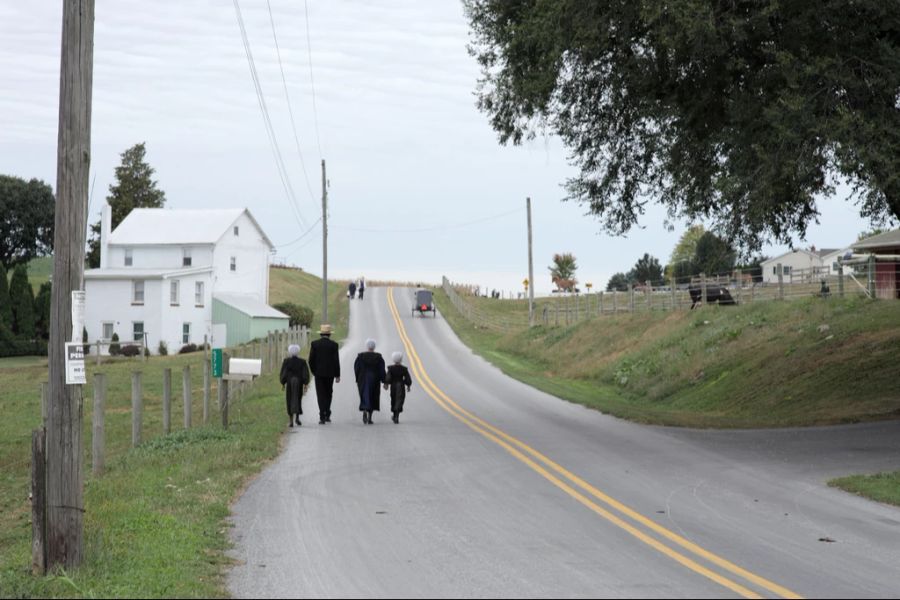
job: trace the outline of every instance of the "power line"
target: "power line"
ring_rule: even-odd
[[[308,190],[311,201],[314,197],[302,152],[294,116],[292,109],[292,104],[289,93],[282,61],[271,4],[269,0],[266,0],[270,21],[273,36],[285,95],[294,139],[306,185]]]
[[[370,233],[415,233],[430,232],[464,227],[501,218],[513,214],[521,212],[524,208],[518,208],[513,210],[498,214],[477,219],[461,223],[437,226],[428,228],[406,229],[380,229],[358,228],[342,226],[336,226],[336,228],[350,231]]]
[[[253,57],[245,25],[238,0],[233,0],[244,47],[256,93],[270,145],[272,149],[277,169],[284,188],[286,197],[294,215],[301,227],[305,227],[306,225],[299,208],[290,178],[282,156],[271,120]]]
[[[320,216],[301,236],[289,242],[275,246],[275,248],[284,248],[291,245],[295,244],[303,239],[312,232],[321,221],[322,217]]]
[[[314,118],[317,146],[319,151],[320,159],[323,158],[319,129],[317,107],[312,60],[311,41],[308,10],[308,1],[304,0],[304,11],[305,15],[306,31],[308,54],[308,61],[312,94]]]

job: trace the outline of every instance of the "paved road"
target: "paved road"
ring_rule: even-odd
[[[510,379],[465,348],[442,319],[410,317],[412,290],[371,288],[363,302],[353,301],[350,336],[341,355],[346,378],[336,386],[334,424],[318,426],[313,396],[305,401],[307,417],[302,429],[290,431],[284,453],[250,486],[234,508],[234,556],[241,562],[228,576],[229,591],[237,597],[786,597],[897,597],[900,593],[900,511],[825,487],[824,481],[835,475],[900,467],[900,423],[800,430],[710,432],[633,425],[555,398]],[[389,413],[376,414],[375,426],[363,426],[351,374],[353,359],[367,337],[374,337],[385,356],[402,349],[413,364],[415,384],[400,425],[391,424]]]

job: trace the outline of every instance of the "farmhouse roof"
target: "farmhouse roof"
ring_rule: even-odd
[[[256,227],[264,242],[272,249],[273,245],[248,209],[244,208],[230,209],[159,209],[139,208],[132,211],[110,234],[109,245],[162,245],[166,244],[187,245],[211,245],[217,243],[239,218],[245,213]]]
[[[900,228],[866,238],[857,242],[851,246],[854,250],[859,250],[877,248],[881,248],[900,247]]]
[[[212,271],[212,267],[198,267],[183,269],[159,268],[155,269],[126,267],[122,268],[91,269],[85,271],[85,279],[124,279],[133,280],[166,279],[173,277],[179,277],[203,273]]]
[[[816,258],[822,258],[817,252],[811,252],[807,250],[801,249],[794,249],[772,258],[766,260],[761,263],[762,264],[774,263],[783,258],[791,255],[797,253],[803,253],[812,256]]]
[[[267,304],[258,300],[254,297],[235,294],[224,294],[214,293],[213,298],[251,317],[289,318],[289,316],[273,308]]]

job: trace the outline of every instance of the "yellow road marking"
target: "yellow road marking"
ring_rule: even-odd
[[[760,598],[758,594],[739,584],[710,570],[684,555],[666,546],[608,511],[548,471],[525,453],[530,455],[577,486],[607,505],[702,558],[771,592],[785,598],[803,598],[797,594],[764,578],[750,572],[676,534],[609,496],[526,444],[483,420],[460,406],[449,397],[431,380],[406,332],[393,298],[393,288],[388,288],[388,303],[400,336],[410,360],[411,367],[425,390],[442,408],[475,431],[497,444],[585,506],[650,546],[694,571],[747,598]]]

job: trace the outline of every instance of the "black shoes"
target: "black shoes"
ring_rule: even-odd
[[[364,425],[369,423],[368,417],[368,413],[365,411],[363,411],[363,416],[362,416]]]
[[[392,419],[392,421],[396,424],[400,423],[399,422],[399,413],[394,413]]]
[[[290,422],[289,420],[289,427],[292,428],[294,427],[294,424],[292,419]]]

